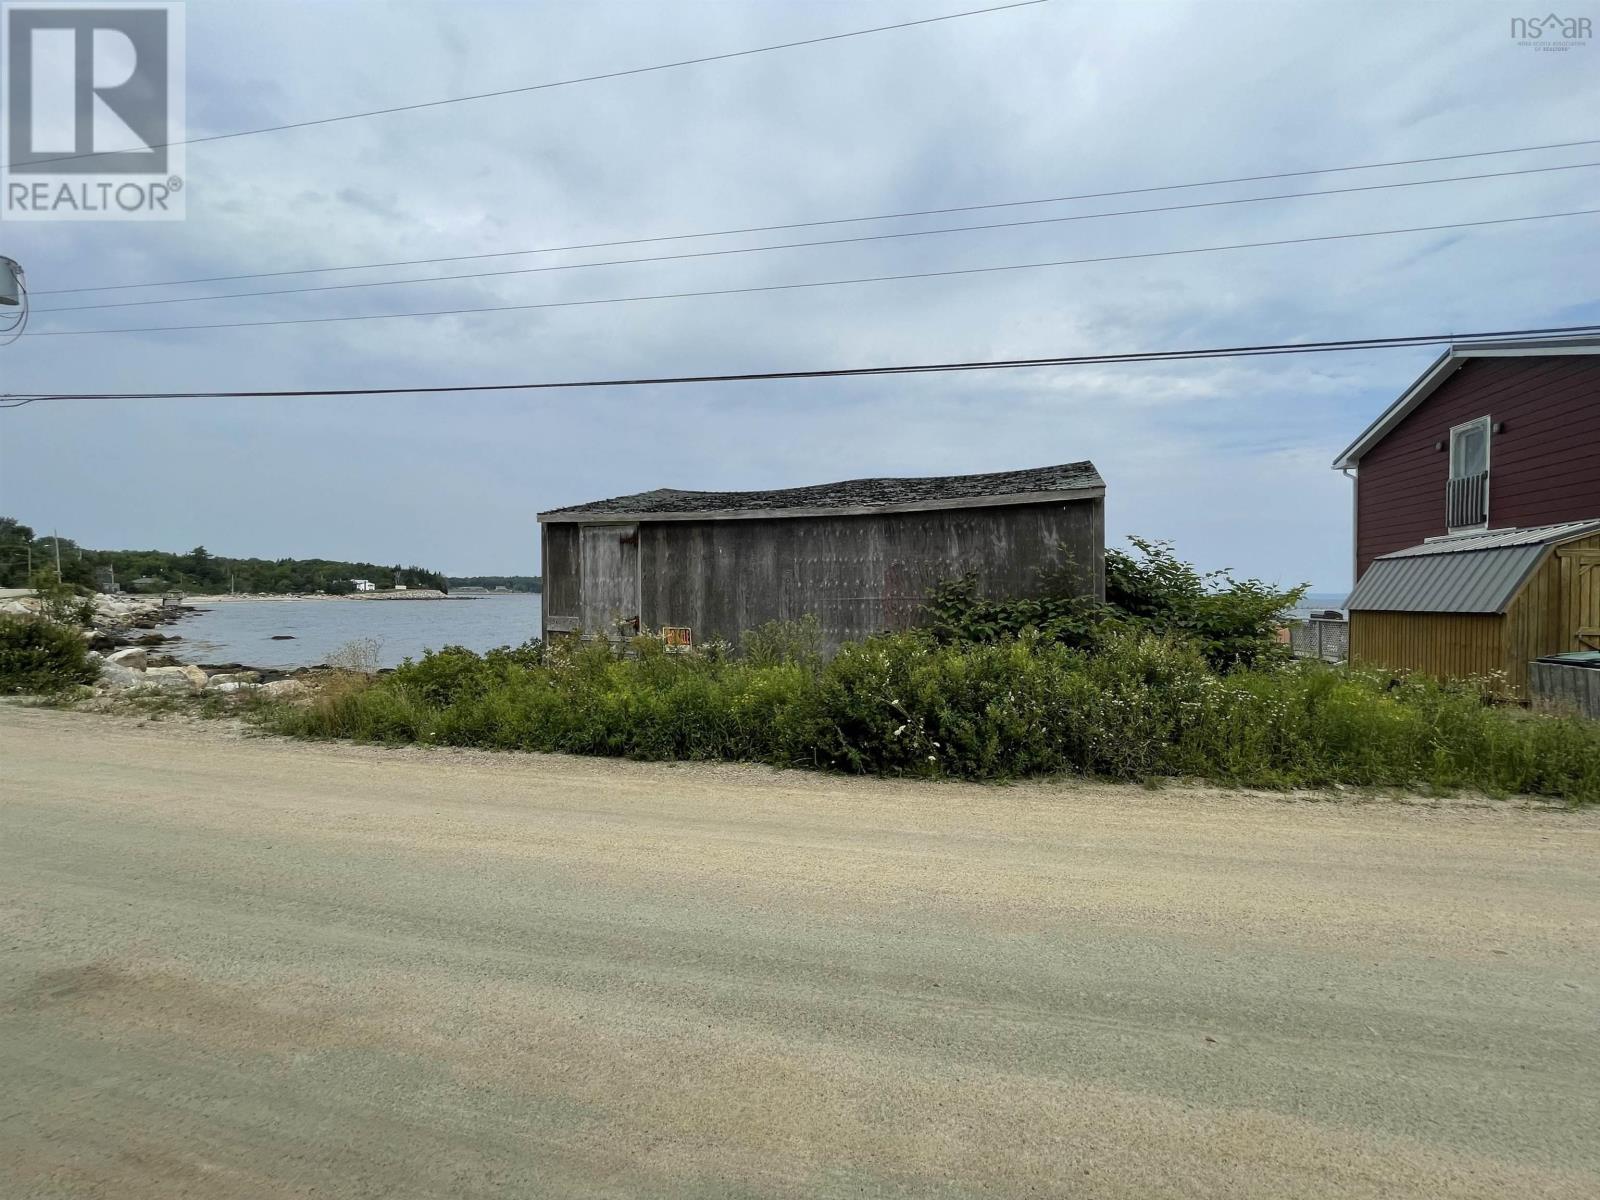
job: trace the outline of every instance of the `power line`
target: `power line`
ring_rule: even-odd
[[[1600,208],[1442,224],[1113,255],[911,273],[652,294],[474,307],[418,312],[355,314],[351,315],[143,327],[121,327],[81,330],[42,330],[30,332],[30,338],[229,329],[465,315],[724,296],[963,276],[1200,254],[1525,223],[1600,213]]]
[[[413,111],[651,73],[814,45],[1042,4],[1049,0],[1017,0],[1011,3],[828,35],[651,65],[460,96],[393,106],[306,120],[126,148],[30,160],[26,165],[31,166],[90,158],[138,150],[207,143]],[[24,164],[10,163],[11,168]]]
[[[1138,351],[1107,354],[1052,356],[1018,359],[954,361],[869,367],[808,369],[758,372],[455,385],[190,392],[131,392],[0,395],[0,408],[15,408],[42,400],[151,400],[291,398],[420,395],[748,382],[962,372],[1100,364],[1140,363],[1321,353],[1508,340],[1525,341],[1567,335],[1600,333],[1600,324],[1455,333],[1437,333],[1306,342],[1254,344],[1165,351]]]
[[[1600,139],[1581,140],[1372,163],[1290,171],[1030,199],[995,202],[781,224],[758,225],[708,231],[636,237],[606,241],[405,260],[397,260],[156,281],[37,290],[35,296],[237,281],[250,279],[446,263],[625,246],[880,221],[1156,193],[1188,189],[1425,164],[1520,153],[1571,148],[1600,144]]]
[[[1108,218],[1210,208],[1283,200],[1386,190],[1599,167],[1600,161],[1459,176],[1205,201],[1124,210],[867,235],[639,257],[435,276],[260,290],[189,297],[157,298],[36,309],[40,313],[85,311],[314,293],[470,280],[615,266],[741,255],[791,249],[853,244],[1064,223]]]

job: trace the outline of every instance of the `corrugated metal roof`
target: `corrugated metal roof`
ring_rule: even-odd
[[[749,514],[927,505],[955,508],[1011,496],[1104,489],[1105,483],[1091,462],[1085,461],[1042,468],[986,474],[916,478],[870,478],[796,488],[745,492],[705,492],[665,489],[595,501],[540,513],[540,520],[568,518],[579,515],[645,517],[664,516],[712,518],[732,513]]]
[[[1479,531],[1430,540],[1420,545],[1393,552],[1380,557],[1386,559],[1482,550],[1531,545],[1547,545],[1600,531],[1600,517],[1588,520],[1529,528]]]
[[[1466,553],[1378,558],[1370,565],[1346,603],[1350,611],[1389,611],[1455,613],[1500,613],[1520,585],[1528,570],[1544,555],[1546,547],[1540,544]]]
[[[1396,551],[1375,559],[1348,599],[1346,607],[1353,611],[1385,611],[1455,613],[1502,613],[1551,545],[1600,531],[1600,520],[1517,530],[1503,530],[1451,537]]]

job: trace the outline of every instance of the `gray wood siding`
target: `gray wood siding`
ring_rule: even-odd
[[[689,626],[697,642],[716,636],[736,643],[741,631],[771,620],[794,620],[811,613],[820,620],[829,651],[845,641],[914,625],[928,590],[940,581],[974,570],[986,595],[1023,596],[1039,592],[1039,569],[1059,560],[1057,546],[1077,564],[1078,585],[1083,593],[1104,596],[1104,501],[1092,500],[834,517],[648,522],[640,525],[643,627]]]
[[[577,628],[580,623],[578,555],[579,527],[572,525],[541,525],[541,568],[543,575],[541,602],[542,628],[541,636],[547,638],[553,629]]]
[[[619,622],[632,622],[640,616],[639,546],[636,525],[605,524],[580,526],[579,545],[580,582],[579,593],[579,616],[584,632],[615,636]]]

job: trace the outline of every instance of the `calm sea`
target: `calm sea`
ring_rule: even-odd
[[[1299,616],[1311,611],[1322,611],[1330,609],[1341,610],[1349,593],[1345,591],[1338,592],[1308,592],[1294,611]]]
[[[239,663],[278,670],[320,664],[350,641],[371,637],[379,643],[379,666],[396,666],[406,657],[419,658],[425,650],[458,644],[479,652],[505,645],[517,645],[539,635],[540,595],[531,593],[424,600],[347,600],[331,599],[231,601],[205,608],[168,628],[183,639],[169,649],[182,660],[198,663]],[[293,640],[274,640],[274,635],[288,635]]]
[[[396,666],[406,657],[419,658],[425,650],[458,644],[479,652],[507,645],[518,645],[539,635],[540,597],[537,593],[428,600],[353,601],[349,600],[235,601],[204,608],[169,629],[183,639],[170,648],[181,660],[199,663],[239,663],[278,670],[320,664],[353,640],[372,638],[379,644],[379,666]],[[1341,607],[1346,592],[1308,593],[1297,612]],[[275,635],[288,635],[290,640],[275,640]]]

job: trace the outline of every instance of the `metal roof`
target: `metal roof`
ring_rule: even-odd
[[[1420,545],[1392,552],[1381,557],[1385,559],[1465,552],[1532,545],[1548,545],[1600,531],[1600,518],[1535,527],[1474,531],[1429,540]]]
[[[1345,603],[1349,610],[1449,613],[1502,613],[1551,545],[1600,532],[1600,519],[1526,529],[1489,531],[1438,539],[1375,558]]]
[[[1336,470],[1356,467],[1362,457],[1408,415],[1423,403],[1470,358],[1529,357],[1560,355],[1600,355],[1600,337],[1589,333],[1575,336],[1519,340],[1470,342],[1454,344],[1431,364],[1429,368],[1350,445],[1331,464]]]
[[[664,489],[600,500],[539,513],[539,521],[610,520],[686,520],[858,514],[887,511],[909,511],[1090,498],[1104,493],[1105,483],[1092,463],[1084,461],[1042,468],[985,474],[913,478],[872,478],[768,491],[710,492]]]

